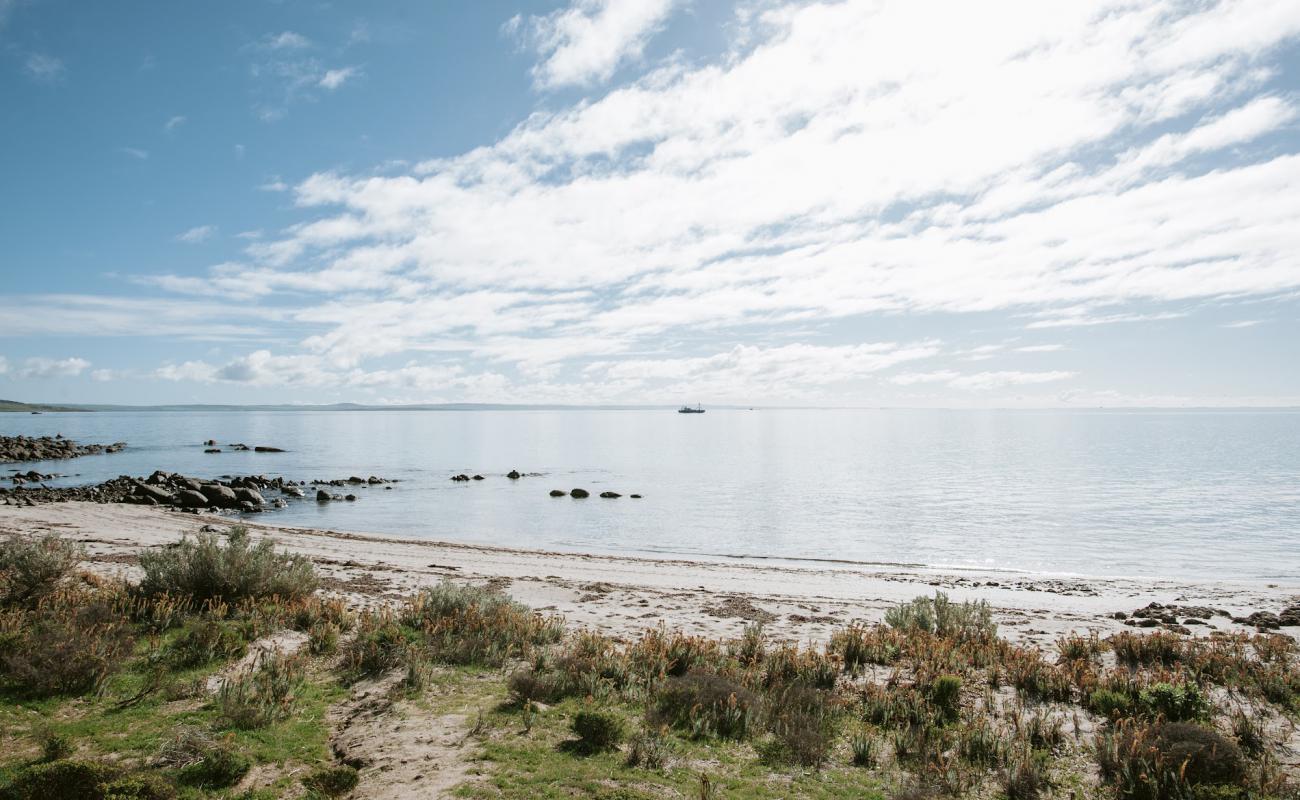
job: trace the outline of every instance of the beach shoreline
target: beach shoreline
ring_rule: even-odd
[[[854,621],[879,622],[887,609],[913,597],[943,591],[956,600],[987,600],[1004,637],[1049,648],[1065,634],[1095,632],[1102,636],[1132,628],[1116,617],[1155,603],[1210,607],[1225,612],[1192,629],[1197,636],[1216,631],[1254,632],[1254,627],[1232,622],[1230,617],[1277,610],[1300,601],[1300,585],[1186,580],[1057,577],[1000,571],[949,570],[758,563],[549,551],[343,532],[236,520],[220,515],[180,513],[147,506],[68,502],[22,507],[0,506],[0,535],[38,536],[52,532],[84,544],[91,570],[108,575],[131,574],[139,551],[173,543],[183,536],[243,524],[256,536],[269,536],[286,549],[310,557],[324,578],[323,587],[363,607],[397,601],[445,579],[490,585],[540,611],[561,614],[572,627],[589,627],[616,638],[630,639],[657,625],[712,636],[736,636],[748,625],[760,621],[770,637],[799,642],[823,642],[835,628]]]

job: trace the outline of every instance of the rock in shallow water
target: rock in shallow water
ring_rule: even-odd
[[[580,499],[589,497],[589,493],[587,490],[580,488],[574,488],[569,493],[571,497]]]

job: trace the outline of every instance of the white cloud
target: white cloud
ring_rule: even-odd
[[[179,234],[175,237],[177,241],[190,244],[196,244],[204,242],[212,238],[217,233],[217,227],[213,225],[201,225],[189,229]]]
[[[1038,345],[1029,345],[1016,348],[1016,352],[1033,353],[1057,352],[1064,349],[1064,345],[1060,344],[1040,344]]]
[[[260,190],[270,192],[282,192],[290,190],[290,186],[278,176],[274,176],[257,188]]]
[[[41,53],[33,53],[28,55],[23,64],[24,70],[29,77],[38,82],[45,83],[56,83],[63,79],[66,73],[66,68],[64,63],[61,59]]]
[[[114,370],[108,369],[96,369],[91,374],[91,378],[98,382],[107,382],[117,379],[117,374]]]
[[[941,383],[951,388],[973,391],[987,391],[1003,387],[1045,383],[1065,380],[1075,376],[1075,372],[1061,371],[1025,372],[1021,371],[989,371],[970,374],[964,374],[949,370],[943,370],[925,373],[903,373],[889,378],[892,383],[903,386],[928,383]]]
[[[1253,327],[1263,324],[1265,320],[1259,320],[1252,319],[1248,320],[1241,320],[1222,324],[1219,327],[1229,329],[1241,329]]]
[[[676,0],[573,0],[572,5],[545,16],[515,17],[505,27],[507,34],[523,36],[542,58],[532,71],[535,83],[539,88],[552,89],[568,86],[584,86],[607,81],[621,64],[639,58],[650,38],[658,31],[677,4]]]
[[[24,379],[40,379],[66,377],[75,377],[79,375],[90,366],[90,362],[77,357],[71,357],[63,359],[54,359],[43,357],[33,357],[25,360],[23,367],[16,372],[17,377]]]
[[[307,48],[311,46],[311,41],[304,36],[292,31],[285,31],[278,34],[267,36],[263,43],[266,48],[273,50],[298,50]]]
[[[176,115],[169,118],[164,125],[164,131],[171,132],[187,122],[187,117],[183,115]]]
[[[353,67],[345,67],[343,68],[327,70],[321,77],[318,82],[319,86],[329,90],[333,90],[338,88],[351,79],[357,76],[359,72],[357,68]]]

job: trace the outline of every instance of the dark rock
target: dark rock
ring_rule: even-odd
[[[201,494],[209,500],[211,504],[223,508],[232,508],[237,506],[239,502],[234,490],[220,484],[203,484],[200,489]]]
[[[265,501],[262,495],[257,491],[250,488],[241,487],[234,490],[234,496],[241,504],[246,503],[251,503],[257,506],[263,505]]]
[[[549,492],[549,496],[554,497],[564,497],[567,493],[562,490],[554,489]]]
[[[1256,611],[1245,617],[1234,617],[1233,622],[1245,625],[1251,625],[1261,630],[1275,630],[1281,626],[1281,621],[1279,617],[1271,612],[1261,611]]]
[[[620,498],[622,495],[619,493],[611,491],[605,491],[600,493],[599,497],[609,499]]]
[[[580,488],[575,488],[570,491],[570,496],[574,498],[585,498],[589,497],[589,493],[587,490]]]
[[[170,503],[173,499],[172,493],[159,487],[146,484],[138,484],[135,490],[135,497],[148,497],[157,502],[162,503]]]
[[[304,494],[302,490],[296,486],[289,485],[291,486],[284,486],[281,490],[282,493],[289,496],[300,498],[304,496]]]
[[[347,479],[348,484],[362,484],[366,482],[363,478],[356,476],[352,476]]]
[[[476,481],[480,481],[484,480],[484,476],[478,474],[474,474],[476,475],[472,476],[472,480]]]
[[[277,447],[261,446],[255,446],[253,451],[261,453],[275,453],[286,452],[282,449]]]
[[[344,498],[345,501],[354,502],[359,498],[354,494],[347,494]]]
[[[323,490],[318,490],[316,494],[316,498],[317,502],[327,502],[331,500],[331,495],[327,492]]]
[[[247,445],[240,443],[234,443],[229,445],[228,445],[232,450],[241,451],[247,451],[251,449]]]
[[[462,473],[452,476],[451,481],[462,482],[469,481],[470,479],[468,475]]]
[[[240,511],[244,513],[253,513],[260,512],[262,509],[261,505],[248,501],[241,501],[238,506]]]
[[[222,452],[219,448],[207,448],[203,451],[207,454],[218,454]]]
[[[182,508],[207,508],[210,504],[208,498],[199,492],[191,489],[182,489],[176,496],[176,501]]]
[[[204,442],[204,445],[208,447],[213,447],[217,444],[215,440],[209,439]]]
[[[125,443],[120,442],[109,445],[94,444],[80,445],[71,440],[63,438],[61,434],[53,437],[0,436],[0,462],[14,462],[40,460],[69,459],[87,455],[118,452],[126,447]]]
[[[1120,611],[1112,613],[1112,617],[1117,620],[1123,620],[1127,619],[1127,613]]]
[[[632,499],[642,499],[642,495],[638,494],[631,494],[629,497]]]
[[[1203,626],[1209,624],[1205,621],[1200,619],[1192,618],[1187,618],[1183,620],[1183,625],[1198,625]]]
[[[516,480],[520,478],[521,474],[516,470],[512,469],[507,475],[506,477],[512,480]]]

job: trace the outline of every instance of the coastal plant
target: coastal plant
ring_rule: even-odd
[[[341,797],[354,790],[359,782],[359,778],[357,769],[346,764],[319,767],[302,779],[303,786],[311,792],[323,797]]]
[[[222,682],[215,699],[222,721],[228,726],[238,729],[254,729],[263,727],[286,717],[291,713],[296,695],[304,680],[305,664],[300,656],[272,652],[251,668],[228,678]]]
[[[1001,776],[1001,787],[1007,800],[1037,800],[1050,786],[1048,754],[1037,750],[1028,750],[1019,753],[1010,759]]]
[[[318,587],[319,581],[310,560],[303,556],[276,551],[271,539],[263,539],[254,544],[245,528],[236,525],[229,530],[226,544],[215,534],[200,534],[194,538],[185,538],[175,546],[147,551],[140,555],[140,565],[145,573],[138,590],[148,598],[165,594],[184,597],[197,604],[216,601],[260,600],[273,598],[287,602],[308,596]]]
[[[895,663],[902,656],[902,646],[899,632],[886,626],[870,626],[856,622],[832,632],[827,648],[828,652],[838,658],[846,671],[856,671],[867,664],[887,665]]]
[[[858,731],[850,739],[851,763],[856,766],[868,769],[875,769],[879,762],[879,747],[878,740],[867,731]]]
[[[56,589],[75,569],[85,553],[79,546],[54,535],[37,538],[26,538],[13,535],[0,540],[0,608],[15,607],[32,607]]]
[[[992,620],[991,606],[985,601],[953,603],[945,592],[936,591],[934,597],[920,596],[886,611],[885,620],[888,625],[902,631],[922,631],[940,637],[971,641],[992,639],[996,634],[996,625]]]
[[[931,684],[929,692],[929,698],[939,717],[948,722],[956,721],[960,711],[960,702],[961,680],[957,675],[942,675]]]
[[[651,726],[646,726],[629,740],[625,766],[650,770],[659,770],[664,768],[669,759],[669,748],[664,729]]]
[[[1211,728],[1184,722],[1134,723],[1121,725],[1117,731],[1101,733],[1097,743],[1098,760],[1102,776],[1123,800],[1163,800],[1189,797],[1196,793],[1204,795],[1212,787],[1232,788],[1244,786],[1248,778],[1245,759],[1236,743]]]
[[[690,672],[685,675],[668,679],[660,687],[650,712],[650,722],[679,728],[696,738],[713,737],[728,739],[745,739],[751,732],[760,712],[760,698],[740,684],[714,673]]]
[[[432,660],[443,663],[497,666],[511,659],[528,657],[537,647],[558,642],[563,634],[563,622],[557,617],[545,617],[499,592],[489,589],[446,582],[418,594],[399,615],[400,624],[419,633],[421,647]]]
[[[1140,707],[1146,715],[1172,722],[1182,722],[1203,719],[1209,715],[1210,707],[1208,700],[1195,683],[1187,682],[1179,683],[1159,682],[1141,690],[1138,700]]]
[[[127,621],[114,613],[111,603],[83,592],[65,592],[46,598],[33,610],[0,613],[0,682],[21,693],[39,697],[58,695],[79,695],[98,690],[107,678],[120,667],[123,658],[133,647],[134,636]]]
[[[76,748],[73,739],[67,734],[47,728],[40,731],[37,738],[41,748],[43,761],[48,762],[64,759],[72,755]]]
[[[570,727],[578,737],[578,748],[585,752],[594,753],[617,748],[624,738],[624,725],[622,719],[616,714],[608,711],[594,710],[583,710],[575,714]]]
[[[177,770],[179,782],[199,788],[214,789],[223,788],[237,783],[251,768],[251,760],[237,752],[228,737],[218,738],[205,730],[191,725],[178,727],[160,749],[158,755],[153,761],[153,765]]]
[[[104,796],[104,786],[120,775],[120,768],[98,761],[66,759],[31,765],[17,771],[7,785],[0,787],[0,800],[52,800],[56,798],[89,798],[96,800]]]
[[[239,626],[231,622],[211,619],[197,619],[181,632],[168,646],[166,654],[167,661],[174,667],[180,669],[198,666],[217,660],[225,660],[243,656],[247,648],[247,643],[243,632]]]
[[[341,669],[351,680],[383,673],[402,665],[411,657],[410,652],[415,637],[414,633],[400,626],[392,614],[385,609],[365,614],[360,618],[355,635],[342,647],[340,662]]]
[[[820,768],[828,756],[836,738],[836,704],[830,692],[801,685],[795,685],[768,696],[766,706],[766,724],[773,737],[764,754],[767,760],[777,763],[793,763],[803,767]]]

